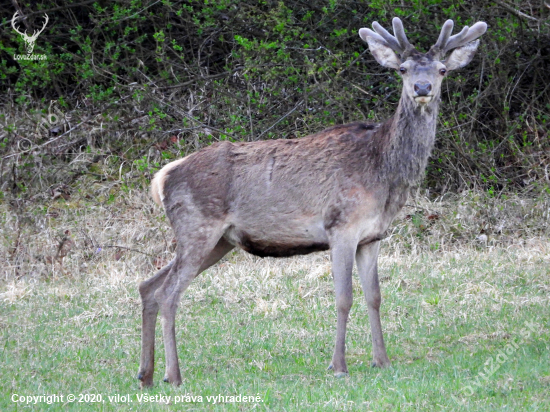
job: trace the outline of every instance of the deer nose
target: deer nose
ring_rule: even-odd
[[[428,96],[432,89],[432,85],[429,82],[425,81],[419,81],[414,84],[414,90],[418,96]]]

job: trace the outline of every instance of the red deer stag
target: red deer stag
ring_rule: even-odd
[[[152,181],[152,195],[156,203],[163,205],[177,238],[176,257],[153,277],[141,283],[139,289],[143,305],[141,362],[138,377],[143,387],[153,385],[155,322],[160,308],[166,360],[165,381],[178,386],[182,382],[176,349],[175,316],[180,295],[197,275],[215,263],[236,246],[258,256],[283,257],[330,249],[337,310],[337,325],[335,349],[330,367],[338,377],[346,375],[345,344],[346,325],[352,301],[352,270],[355,258],[367,304],[373,343],[373,366],[385,367],[390,364],[385,347],[379,313],[381,298],[377,268],[379,244],[392,220],[405,203],[409,188],[421,179],[434,142],[442,79],[451,71],[467,65],[472,59],[487,25],[481,21],[451,37],[453,23],[450,19],[444,23],[438,40],[427,53],[421,53],[407,40],[401,20],[393,18],[394,37],[375,21],[372,30],[364,28],[358,31],[377,61],[383,66],[397,70],[403,80],[402,94],[395,115],[380,125],[358,122],[333,127],[311,136],[292,140],[276,140],[247,143],[220,142],[165,166]],[[444,60],[446,54],[453,49],[452,53]]]

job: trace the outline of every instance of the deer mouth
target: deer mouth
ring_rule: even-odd
[[[424,95],[426,96],[415,96],[414,99],[417,103],[423,104],[427,104],[428,103],[432,100],[432,96],[428,95]]]

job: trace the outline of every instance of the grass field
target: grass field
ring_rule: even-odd
[[[6,206],[2,211],[2,251],[6,269],[0,288],[0,410],[250,410],[471,411],[550,411],[550,243],[547,236],[537,236],[522,208],[537,214],[537,204],[516,202],[513,214],[505,201],[498,210],[509,210],[507,216],[521,215],[524,231],[518,235],[509,228],[493,229],[502,223],[496,211],[494,223],[478,217],[487,236],[481,238],[473,220],[469,227],[467,209],[478,210],[474,200],[416,204],[403,212],[383,246],[379,261],[383,299],[381,315],[391,367],[383,370],[370,367],[371,341],[366,307],[358,280],[354,275],[354,302],[348,326],[347,347],[349,377],[336,380],[327,368],[332,354],[337,322],[328,254],[322,253],[289,259],[259,259],[241,252],[233,253],[195,280],[183,297],[178,314],[177,338],[184,385],[178,388],[163,383],[164,349],[158,324],[154,389],[141,391],[136,377],[139,363],[141,311],[137,283],[154,273],[155,267],[169,259],[172,236],[159,209],[154,208],[144,194],[113,202],[89,203],[84,197],[16,214]],[[54,252],[64,231],[70,230],[74,245],[62,265],[46,258]],[[537,221],[546,225],[548,211],[545,204]],[[461,229],[460,242],[445,235]],[[28,406],[26,396],[60,395],[56,398],[31,398]],[[25,217],[35,223],[23,225]]]

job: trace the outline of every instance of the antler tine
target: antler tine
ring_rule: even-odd
[[[400,54],[405,50],[400,44],[398,40],[392,35],[383,27],[379,23],[375,21],[372,26],[378,36],[381,37],[388,46]]]
[[[49,18],[47,14],[45,12],[45,20],[42,28],[38,30],[34,30],[33,34],[31,37],[32,39],[36,39],[44,30],[49,20]]]
[[[37,37],[39,34],[43,32],[46,27],[47,23],[48,23],[49,19],[48,15],[45,12],[45,20],[42,28],[36,33],[33,35]]]
[[[453,24],[452,20],[447,20],[444,24],[437,42],[430,50],[430,54],[437,59],[444,57],[445,54],[451,50],[462,46],[475,40],[486,32],[487,28],[487,24],[484,22],[477,22],[472,27],[466,26],[458,33],[450,37],[451,32],[452,34]]]
[[[403,58],[414,50],[414,46],[410,44],[406,36],[402,22],[399,18],[395,17],[392,22],[394,33],[394,35],[391,34],[377,22],[373,22],[372,26],[375,32],[369,31],[369,35],[379,40],[383,40],[387,46],[388,46],[396,52]],[[376,36],[372,36],[372,34],[376,34]]]
[[[20,31],[18,29],[15,25],[15,23],[21,16],[19,15],[19,11],[16,11],[16,12],[13,17],[11,21],[11,24],[14,30],[19,34],[23,36],[26,34],[26,30],[24,34]]]
[[[471,27],[466,26],[460,33],[450,38],[444,48],[445,52],[450,50],[461,46],[471,42],[475,40],[486,32],[487,28],[487,24],[484,22],[477,22]]]
[[[394,34],[397,38],[399,44],[403,50],[403,53],[408,53],[415,48],[409,42],[405,33],[402,21],[398,17],[394,17],[392,21],[393,28]]]
[[[443,25],[438,39],[434,46],[433,45],[434,49],[436,49],[443,50],[449,39],[452,32],[454,26],[454,22],[451,20],[447,20]]]
[[[465,37],[469,31],[469,26],[465,26],[459,33],[449,37],[445,43],[443,43],[443,47],[440,49],[444,52],[450,51],[450,50],[455,48],[462,44]]]

